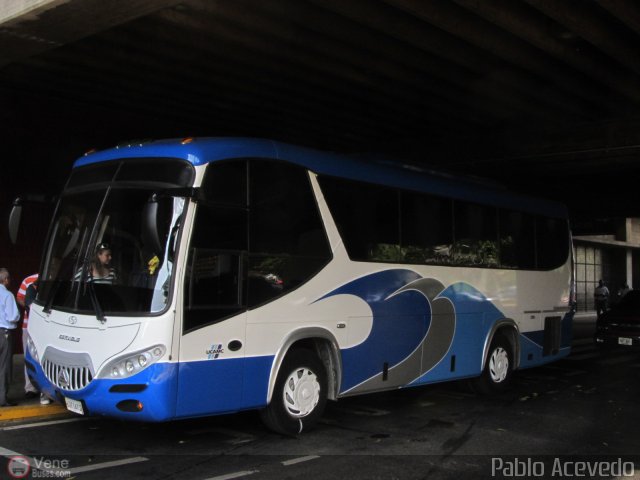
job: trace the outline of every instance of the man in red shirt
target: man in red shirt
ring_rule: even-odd
[[[29,305],[26,304],[25,300],[28,288],[38,280],[38,274],[32,274],[24,279],[21,284],[18,292],[16,296],[16,300],[19,305],[24,308],[22,340],[23,350],[26,354],[27,348],[26,341],[29,316]],[[35,386],[30,381],[27,372],[26,365],[24,374],[25,378],[25,398],[31,398],[40,395],[40,403],[44,405],[51,403],[51,401],[43,394],[39,393]]]

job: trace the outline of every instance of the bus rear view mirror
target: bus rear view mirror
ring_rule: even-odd
[[[52,203],[55,199],[55,197],[39,194],[28,194],[17,197],[13,202],[13,205],[9,217],[8,227],[10,240],[12,244],[16,245],[20,227],[23,207],[25,203],[44,205]]]
[[[10,240],[13,245],[17,244],[17,238],[19,230],[22,213],[22,200],[19,196],[14,201],[10,214],[9,219],[8,231]]]

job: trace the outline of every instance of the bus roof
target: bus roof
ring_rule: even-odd
[[[265,139],[243,138],[223,138],[196,137],[188,141],[177,139],[137,142],[101,151],[86,154],[74,163],[74,168],[97,163],[126,158],[145,158],[162,157],[183,159],[197,166],[221,160],[236,158],[263,158],[278,159],[302,166],[316,173],[437,195],[558,218],[566,218],[568,214],[566,207],[560,203],[535,198],[511,192],[506,189],[487,185],[473,179],[424,170],[414,167],[362,158],[358,158],[300,147]]]

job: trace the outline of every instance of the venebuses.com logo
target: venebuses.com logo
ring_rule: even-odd
[[[25,478],[29,475],[31,468],[29,462],[27,458],[23,456],[14,456],[10,457],[7,465],[7,470],[9,474],[12,478]]]
[[[30,458],[22,455],[15,455],[8,458],[7,471],[9,474],[10,478],[22,479],[27,478],[62,478],[66,479],[71,477],[70,464],[70,460],[66,459],[51,459],[43,457],[34,457]]]

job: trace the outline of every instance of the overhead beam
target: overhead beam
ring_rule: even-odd
[[[444,0],[419,1],[415,0],[384,0],[385,2],[425,21],[490,53],[514,66],[522,68],[534,74],[541,80],[539,88],[543,90],[560,88],[567,98],[581,97],[585,108],[576,113],[586,119],[594,119],[598,116],[591,114],[590,107],[598,103],[600,90],[592,82],[586,81],[583,77],[568,69],[560,62],[550,62],[548,57],[542,52],[529,44],[451,2]],[[544,82],[552,83],[546,87]]]
[[[640,33],[640,8],[637,2],[630,0],[625,1],[617,0],[597,0],[598,4],[628,26],[632,30],[637,33]]]
[[[640,73],[640,54],[635,46],[626,39],[623,34],[612,30],[603,17],[589,7],[589,2],[580,2],[569,0],[556,1],[540,0],[525,0],[529,4],[583,38],[606,54],[616,59],[623,65],[637,73]]]
[[[20,18],[36,18],[45,11],[67,2],[69,0],[7,0],[9,1],[0,2],[0,26],[3,26],[15,19]]]
[[[572,43],[550,34],[548,24],[542,15],[521,3],[508,0],[455,0],[455,2],[516,36],[521,38],[544,51],[579,70],[635,102],[640,104],[640,89],[638,89],[638,77],[630,75],[628,71],[612,62],[608,68],[602,68],[602,58],[593,55],[584,48],[578,48]],[[629,14],[629,18],[633,18],[633,6],[629,5],[623,10],[620,1],[600,0],[612,8],[617,8],[620,15]],[[636,19],[638,19],[638,9],[635,7]]]
[[[540,91],[537,83],[513,69],[506,73],[504,64],[497,61],[490,55],[478,50],[473,52],[463,42],[428,24],[413,19],[397,9],[386,5],[368,0],[306,0],[318,7],[334,13],[336,18],[346,17],[351,23],[338,30],[354,37],[360,32],[364,44],[373,45],[387,56],[398,59],[405,58],[414,68],[424,71],[429,75],[458,86],[469,94],[463,99],[470,104],[484,105],[489,110],[517,112],[524,111],[533,119],[560,120],[559,111],[571,115],[563,106],[564,98],[560,99]],[[376,42],[371,32],[373,32],[386,40]]]
[[[180,2],[175,0],[13,0],[8,2],[1,2],[0,19],[0,67],[78,40],[156,11],[170,7]]]

